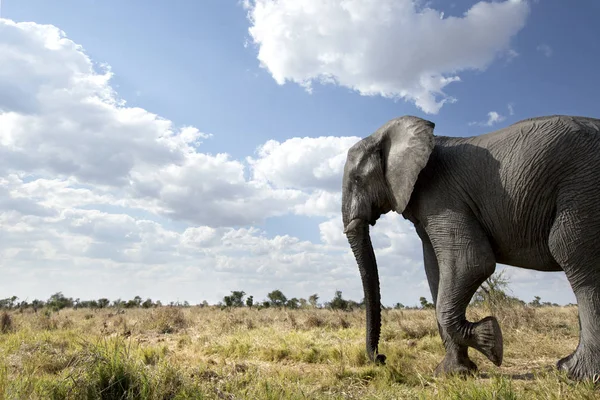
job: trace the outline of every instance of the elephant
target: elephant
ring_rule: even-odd
[[[556,367],[575,380],[589,379],[600,373],[600,119],[565,115],[552,115],[525,119],[504,128],[478,136],[456,137],[434,135],[435,123],[415,116],[407,115],[390,120],[370,135],[360,140],[348,150],[343,172],[341,213],[344,231],[360,271],[366,309],[366,351],[371,362],[385,363],[385,356],[378,353],[381,324],[381,306],[378,270],[369,230],[383,214],[393,211],[412,223],[421,241],[425,271],[434,304],[438,330],[445,349],[445,356],[433,373],[437,375],[474,373],[478,368],[468,355],[468,347],[478,350],[497,366],[502,365],[503,345],[501,329],[496,317],[488,316],[477,322],[467,321],[466,309],[473,295],[484,281],[494,273],[497,263],[538,271],[564,271],[578,303],[579,344],[573,353],[557,362]]]

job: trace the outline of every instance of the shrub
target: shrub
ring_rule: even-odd
[[[155,330],[159,333],[165,334],[174,333],[188,326],[188,322],[182,310],[176,307],[159,307],[151,311],[151,314],[146,322],[149,328]]]
[[[11,315],[8,312],[4,311],[1,316],[0,319],[0,332],[4,334],[13,331],[14,327],[13,328],[13,323]]]

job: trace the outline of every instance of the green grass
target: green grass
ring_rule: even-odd
[[[0,399],[533,399],[583,399],[600,398],[600,391],[590,383],[575,383],[552,368],[557,359],[570,353],[577,345],[577,311],[575,307],[531,308],[515,307],[495,311],[502,325],[505,342],[504,366],[496,367],[474,350],[469,351],[480,370],[475,376],[466,378],[454,377],[434,378],[432,372],[443,356],[443,347],[439,338],[432,310],[387,310],[383,312],[383,324],[380,351],[388,356],[386,366],[376,366],[368,362],[364,349],[364,313],[323,310],[305,310],[189,308],[164,307],[156,309],[132,309],[117,313],[113,310],[63,310],[57,313],[10,312],[1,318],[4,328],[0,334]],[[469,309],[469,319],[477,320],[488,314],[484,309]]]

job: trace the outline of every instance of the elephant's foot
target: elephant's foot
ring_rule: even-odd
[[[492,316],[488,316],[480,321],[473,324],[471,338],[469,345],[482,353],[497,366],[502,365],[503,353],[503,339],[500,326],[496,318]]]
[[[477,370],[476,364],[470,360],[467,354],[467,350],[466,348],[461,352],[452,352],[446,353],[446,356],[434,371],[434,376],[451,375],[462,375],[462,376],[474,374]]]
[[[582,381],[583,380],[594,380],[594,383],[600,379],[600,352],[596,351],[596,352],[587,351],[580,345],[575,352],[557,362],[557,368],[561,371],[565,371],[568,377],[574,380]]]

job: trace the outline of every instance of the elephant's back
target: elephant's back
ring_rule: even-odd
[[[501,129],[482,135],[469,138],[465,138],[467,142],[487,150],[493,158],[503,165],[513,169],[515,164],[524,164],[523,168],[527,169],[527,165],[547,166],[558,163],[568,163],[586,160],[586,162],[600,165],[600,119],[578,116],[556,115],[525,119]]]
[[[562,115],[551,115],[530,118],[519,121],[506,127],[477,137],[479,142],[493,147],[495,143],[510,141],[514,141],[516,146],[534,145],[531,141],[542,140],[553,140],[566,141],[573,140],[578,141],[585,140],[586,137],[600,144],[600,119],[590,117]]]
[[[591,117],[556,114],[555,115],[541,116],[524,119],[516,122],[508,126],[509,127],[525,126],[530,124],[535,126],[536,125],[548,123],[549,124],[556,124],[562,122],[572,122],[578,124],[591,125],[596,131],[600,130],[600,119]]]

